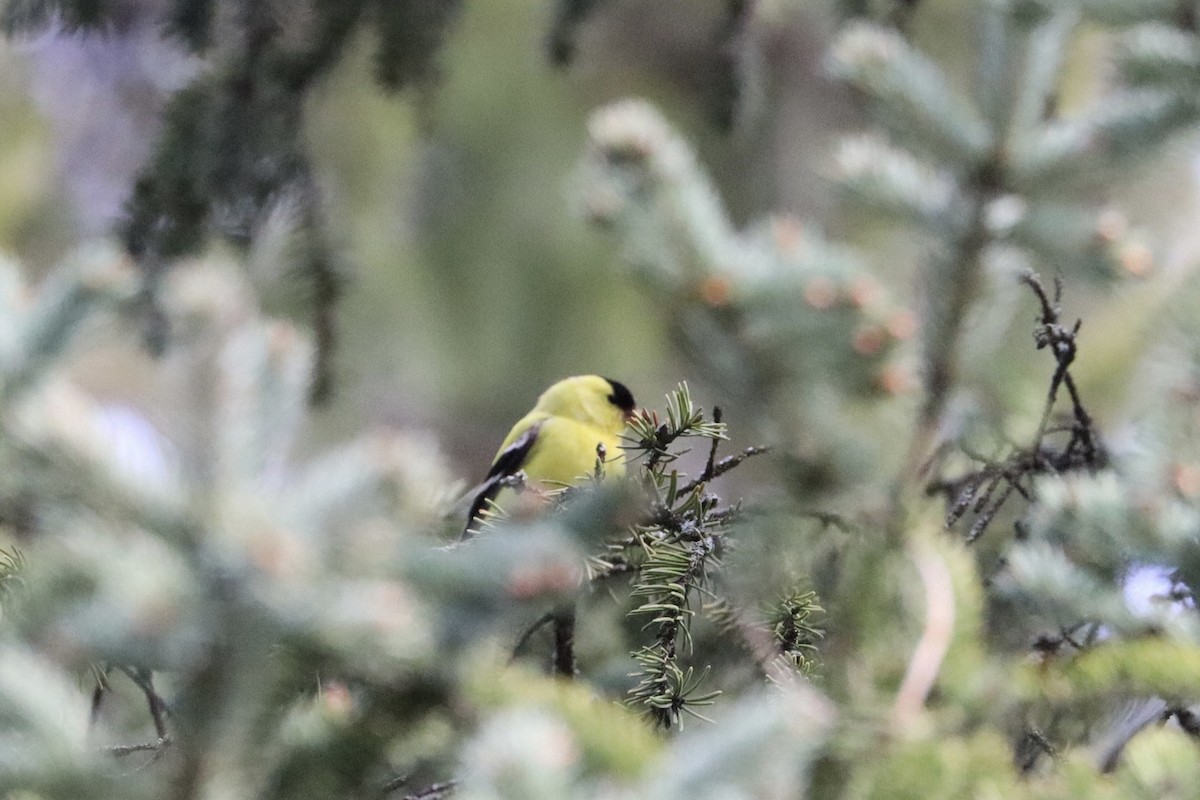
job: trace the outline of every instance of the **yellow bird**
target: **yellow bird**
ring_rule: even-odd
[[[620,476],[625,474],[624,458],[620,448],[620,435],[635,411],[635,401],[629,389],[620,382],[594,375],[569,377],[552,385],[540,395],[534,408],[514,425],[498,450],[485,480],[475,492],[463,538],[470,537],[474,523],[502,490],[503,480],[523,470],[528,486],[545,491],[575,484],[582,478],[594,473],[598,446],[605,448],[605,475]]]

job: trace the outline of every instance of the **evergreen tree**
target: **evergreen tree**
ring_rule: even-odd
[[[456,485],[438,448],[412,431],[367,432],[323,449],[309,441],[312,395],[327,395],[338,275],[313,165],[300,136],[304,97],[364,24],[377,36],[377,77],[386,87],[433,86],[438,47],[458,3],[170,2],[152,9],[207,65],[168,101],[154,155],[131,188],[129,211],[110,243],[88,242],[40,282],[12,261],[0,262],[0,513],[9,545],[0,556],[0,789],[8,797],[330,798],[1193,797],[1200,795],[1200,628],[1194,600],[1200,577],[1200,372],[1195,265],[1153,271],[1148,248],[1101,196],[1187,139],[1200,123],[1200,50],[1194,3],[1175,0],[982,0],[962,4],[973,70],[965,79],[911,34],[929,11],[921,2],[831,2],[825,69],[851,90],[862,115],[831,156],[841,200],[826,227],[782,213],[739,226],[685,136],[648,100],[620,100],[594,112],[571,191],[581,215],[604,231],[698,382],[712,388],[723,408],[701,409],[685,381],[630,423],[627,480],[604,481],[605,463],[534,516],[491,516],[478,536],[457,543]],[[783,12],[770,3],[730,2],[720,10],[714,119],[737,134],[763,93],[753,32]],[[1148,335],[1120,329],[1132,412],[1122,415],[1088,367],[1093,317],[1072,310],[1091,292],[1132,293],[1137,278],[1156,324]],[[157,347],[147,416],[173,420],[167,437],[80,387],[73,370],[96,347],[141,353],[148,329]],[[10,33],[53,23],[85,35],[147,10],[131,3],[11,1],[0,7]],[[308,325],[272,318],[243,265],[257,257],[313,290]],[[548,56],[567,70],[606,3],[558,2],[549,16]],[[1064,99],[1071,48],[1088,40],[1110,72],[1086,102]],[[297,197],[296,249],[255,248],[265,214],[284,193]],[[742,502],[734,478],[755,468],[772,488]]]

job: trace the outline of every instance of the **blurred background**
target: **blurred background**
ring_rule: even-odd
[[[328,737],[421,738],[404,714],[429,712],[435,734],[385,759],[389,779],[417,764],[430,783],[457,773],[462,733],[487,716],[458,693],[464,642],[486,639],[504,656],[472,677],[493,688],[528,612],[508,581],[532,554],[575,558],[556,521],[525,540],[480,537],[478,547],[428,548],[442,486],[476,483],[509,426],[554,379],[591,371],[621,380],[649,408],[685,379],[702,407],[723,406],[733,443],[776,447],[713,484],[728,504],[749,501],[715,585],[757,620],[782,597],[820,599],[824,632],[811,681],[846,723],[840,739],[823,740],[825,703],[805,694],[812,720],[771,702],[777,733],[754,704],[764,670],[729,635],[721,607],[697,627],[694,663],[730,695],[715,711],[758,732],[677,752],[682,775],[701,761],[723,774],[728,753],[755,752],[737,765],[759,787],[760,763],[803,765],[795,752],[761,748],[762,740],[828,747],[812,785],[879,768],[847,796],[890,796],[901,772],[923,797],[930,775],[1024,787],[1004,740],[1081,741],[1063,695],[1044,703],[1022,676],[1088,652],[1069,633],[1110,627],[1137,648],[1077,694],[1193,694],[1200,626],[1126,608],[1125,585],[1152,584],[1139,598],[1200,584],[1200,425],[1197,150],[1200,110],[1200,5],[1149,0],[641,0],[0,0],[0,192],[0,253],[36,283],[66,261],[76,285],[122,307],[113,324],[90,328],[63,381],[28,384],[64,359],[53,333],[86,323],[61,293],[0,287],[13,323],[0,362],[0,525],[30,540],[33,596],[24,635],[63,664],[163,662],[199,719],[228,718],[244,738],[213,736],[238,768],[320,771],[302,736],[282,764],[263,767],[247,697],[267,720],[317,670],[362,677],[362,714],[383,714],[382,728],[334,718]],[[1062,325],[1084,320],[1071,372],[1105,449],[1060,469],[1045,456],[1075,428],[1048,429],[1047,391],[1056,362],[1032,337],[1041,309],[1018,277],[1031,268],[1064,284]],[[629,692],[631,642],[645,640],[641,621],[596,591],[578,627],[580,673],[612,698]],[[904,695],[915,645],[944,607],[958,612],[918,694]],[[71,262],[77,247],[110,236],[134,255],[146,296],[127,297],[126,261],[101,250],[99,275]],[[946,512],[977,500],[998,497],[990,534],[968,549]],[[331,345],[331,395],[303,414],[310,338]],[[236,691],[209,691],[208,662],[229,641],[251,655],[226,677]],[[521,720],[494,729],[519,761],[546,750],[520,744]],[[24,582],[20,557],[0,551],[0,585]],[[916,704],[892,729],[877,724],[905,695]],[[283,640],[301,644],[294,666],[266,656]],[[179,336],[154,338],[154,301]],[[739,516],[690,496],[710,522]],[[26,692],[0,669],[0,702]],[[128,542],[168,542],[149,556]],[[1195,660],[1160,655],[1179,642]],[[800,796],[786,779],[772,796]],[[964,782],[938,796],[971,796]],[[231,570],[244,593],[225,591]]]
[[[842,135],[864,122],[856,95],[827,77],[826,52],[844,4],[782,0],[758,2],[747,24],[735,25],[738,4],[720,0],[616,0],[599,4],[571,35],[570,59],[554,58],[555,5],[537,0],[473,0],[453,18],[432,80],[390,95],[370,79],[375,42],[365,29],[311,93],[304,111],[303,146],[313,159],[337,260],[349,281],[339,311],[334,400],[315,415],[314,444],[379,423],[433,432],[464,480],[475,480],[509,425],[553,379],[593,371],[626,381],[642,404],[655,405],[679,380],[690,380],[702,405],[724,402],[673,350],[665,311],[623,267],[619,243],[584,222],[572,191],[589,113],[609,101],[632,95],[651,99],[692,144],[738,226],[774,215],[794,215],[862,248],[874,274],[906,304],[924,251],[912,234],[879,225],[841,203],[833,185],[832,149]],[[108,233],[120,221],[135,175],[151,155],[165,99],[204,68],[198,57],[160,32],[158,0],[129,0],[104,32],[79,33],[52,26],[0,41],[0,250],[36,272],[47,269],[83,240]],[[1183,142],[1171,157],[1094,199],[1121,208],[1121,223],[1157,246],[1133,267],[1181,268],[1196,255],[1194,146]],[[1110,337],[1102,324],[1088,325],[1087,380],[1102,390],[1098,409],[1115,408],[1139,332],[1151,324],[1155,304],[1139,294],[1073,286],[1072,306],[1120,319],[1120,336]],[[971,30],[971,3],[930,0],[908,22],[908,35],[968,91],[975,46]],[[146,363],[130,363],[127,349],[92,354],[82,370],[90,389],[136,409],[153,389]],[[256,232],[248,263],[269,312],[287,314],[303,303],[269,267],[272,247],[286,247],[287,203]],[[1107,79],[1096,33],[1079,36],[1070,57],[1060,102],[1065,110],[1087,103]],[[1013,342],[1018,361],[1030,363],[1023,333]]]
[[[596,372],[622,379],[645,405],[660,405],[664,391],[689,378],[704,406],[719,401],[672,356],[663,318],[621,267],[617,244],[589,227],[572,205],[572,176],[583,145],[588,114],[601,104],[632,94],[660,103],[696,146],[736,219],[746,221],[773,211],[822,216],[832,203],[821,169],[833,131],[853,116],[845,95],[825,78],[820,59],[831,22],[821,9],[783,3],[742,35],[757,37],[757,93],[740,119],[731,121],[721,89],[729,80],[719,45],[728,34],[728,9],[722,0],[605,3],[581,29],[572,63],[556,67],[547,50],[554,9],[541,0],[492,0],[468,3],[451,27],[434,86],[387,95],[370,79],[373,42],[364,32],[310,98],[304,133],[333,225],[334,246],[350,279],[340,312],[335,401],[317,414],[315,436],[322,441],[379,423],[434,431],[465,480],[475,480],[510,423],[550,381],[569,374]],[[136,173],[151,155],[164,100],[202,67],[181,45],[162,38],[154,22],[155,2],[132,3],[123,24],[102,34],[49,30],[0,41],[0,250],[35,270],[46,270],[82,240],[107,233],[120,219]],[[87,383],[113,401],[139,407],[149,374],[145,364],[115,363],[125,349],[91,357]],[[272,276],[259,275],[267,302],[286,312],[290,298],[271,295]]]

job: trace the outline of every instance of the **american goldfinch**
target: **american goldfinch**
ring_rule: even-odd
[[[485,481],[475,490],[463,538],[470,537],[474,522],[503,489],[503,480],[523,470],[529,487],[546,491],[572,484],[593,473],[598,455],[598,446],[603,446],[605,454],[605,475],[620,476],[626,472],[620,448],[620,435],[634,412],[635,401],[629,389],[620,382],[594,375],[568,377],[552,385],[540,395],[534,408],[514,425],[498,450]]]

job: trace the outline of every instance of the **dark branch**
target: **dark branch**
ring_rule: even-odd
[[[439,800],[452,794],[457,786],[456,780],[433,784],[417,792],[405,796],[402,800]]]
[[[457,784],[455,780],[432,784],[416,792],[405,795],[401,800],[439,800],[452,794]],[[379,796],[384,797],[406,786],[410,781],[410,776],[406,774],[392,779],[381,788]]]
[[[677,495],[684,496],[692,491],[701,484],[721,476],[736,467],[749,458],[771,452],[771,448],[766,446],[749,446],[742,453],[724,458],[712,466],[711,473],[707,468],[705,474],[679,488]],[[714,441],[713,450],[715,451],[716,442]]]
[[[152,672],[146,669],[123,666],[119,668],[142,692],[145,696],[155,729],[160,741],[168,737],[165,720],[169,710],[166,703],[154,688]]]
[[[544,614],[524,631],[513,648],[512,653],[512,658],[516,658],[525,647],[536,632],[555,619],[555,611],[549,611]]]
[[[555,641],[553,669],[554,674],[568,678],[574,678],[576,670],[574,646],[576,622],[576,611],[573,604],[559,609],[554,614],[554,637]]]
[[[1078,320],[1070,327],[1062,324],[1060,304],[1062,284],[1056,279],[1052,299],[1036,273],[1025,272],[1020,281],[1031,289],[1040,306],[1040,315],[1033,335],[1037,349],[1048,349],[1054,357],[1056,364],[1046,396],[1039,425],[1031,443],[998,460],[970,453],[965,447],[959,448],[981,466],[957,478],[931,481],[926,488],[927,494],[945,496],[948,505],[945,524],[948,529],[969,512],[976,516],[965,538],[971,543],[982,535],[1014,493],[1031,500],[1029,484],[1035,476],[1085,470],[1091,472],[1106,466],[1107,458],[1091,417],[1084,407],[1070,370],[1077,354],[1076,340],[1081,324]],[[1050,425],[1060,388],[1065,386],[1071,401],[1071,418],[1062,425]],[[1050,436],[1067,436],[1067,443],[1060,447],[1047,442]]]

